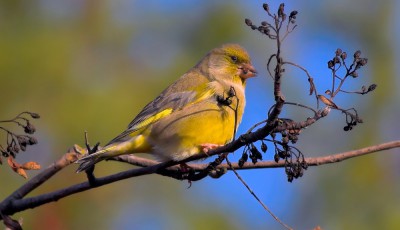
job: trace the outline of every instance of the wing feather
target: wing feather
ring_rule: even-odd
[[[196,94],[195,90],[190,92],[186,92],[172,93],[166,96],[162,94],[153,101],[146,105],[143,109],[132,121],[128,126],[128,129],[116,137],[107,144],[108,145],[115,142],[125,141],[125,137],[134,132],[141,129],[145,128],[150,125],[162,118],[169,115],[175,111],[182,109],[186,105],[190,104],[196,99]]]
[[[126,130],[109,142],[107,145],[116,142],[127,141],[126,137],[130,134],[134,132],[145,128],[164,117],[170,115],[175,111],[183,109],[186,106],[190,104],[195,103],[213,95],[215,91],[211,88],[209,88],[209,82],[207,78],[197,73],[188,73],[183,76],[177,81],[162,92],[157,98],[146,105],[142,110],[130,123],[127,130]]]

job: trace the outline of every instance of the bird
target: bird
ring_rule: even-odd
[[[99,150],[90,155],[86,154],[76,161],[79,165],[77,172],[85,171],[98,162],[113,157],[126,154],[143,153],[153,154],[156,158],[162,161],[179,161],[201,152],[207,153],[211,149],[224,145],[231,141],[242,119],[245,105],[245,88],[247,80],[257,75],[257,71],[253,66],[248,52],[238,44],[225,44],[208,52],[198,63],[165,89],[159,96],[145,106],[129,124],[128,128]]]

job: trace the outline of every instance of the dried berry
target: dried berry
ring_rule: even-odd
[[[29,137],[28,142],[30,145],[33,145],[38,143],[37,139],[34,137]]]
[[[278,17],[283,17],[284,15],[284,3],[281,3],[278,9]]]
[[[248,26],[252,26],[252,21],[250,19],[246,18],[245,20],[245,24]]]
[[[339,64],[340,62],[340,61],[339,57],[335,56],[333,59],[333,61],[335,64]]]
[[[239,159],[238,163],[239,167],[243,167],[244,163],[247,162],[248,158],[248,154],[247,153],[243,153],[242,157]]]
[[[257,160],[259,160],[257,159],[262,160],[262,155],[260,151],[253,145],[252,146],[250,149],[251,155],[253,155]]]
[[[328,68],[333,68],[334,67],[334,63],[331,59],[329,62],[328,60]]]
[[[298,11],[292,11],[289,16],[291,18],[295,19],[295,18],[298,13]]]
[[[369,92],[375,90],[377,86],[376,84],[371,84],[368,88],[368,90]]]
[[[366,93],[367,91],[367,90],[366,86],[363,85],[361,89],[362,94],[363,93]]]
[[[36,119],[40,118],[40,115],[36,113],[30,112],[29,111],[30,116],[35,119]]]
[[[336,56],[340,56],[342,54],[342,50],[339,48],[338,48],[335,53]]]
[[[367,64],[368,60],[367,58],[362,58],[356,63],[361,66],[365,66]]]
[[[347,54],[348,53],[344,52],[339,56],[343,59],[341,60],[345,60],[347,58]]]
[[[261,145],[261,150],[265,153],[266,153],[268,148],[267,147],[267,146],[263,141]]]
[[[355,71],[354,70],[351,74],[350,72],[350,76],[354,77],[352,78],[357,78],[358,77],[358,73]]]
[[[20,136],[17,136],[17,140],[19,145],[22,146],[26,146],[27,144],[28,143],[26,138],[22,136],[18,135]]]
[[[278,154],[276,152],[274,155],[274,160],[277,164],[278,163],[280,158]]]
[[[285,21],[287,16],[288,15],[284,14],[280,17],[282,17],[282,21]]]
[[[28,121],[27,120],[27,124],[28,125],[24,126],[24,132],[28,134],[33,134],[36,130],[34,126]]]
[[[357,59],[361,56],[361,52],[362,51],[358,50],[354,53],[354,58]]]
[[[20,149],[18,149],[20,148],[16,145],[13,146],[13,151],[16,153],[18,153]],[[21,150],[24,151],[25,151],[26,147],[25,149],[25,146],[21,146]]]
[[[264,3],[263,6],[264,10],[268,12],[269,12],[269,5],[266,3]]]

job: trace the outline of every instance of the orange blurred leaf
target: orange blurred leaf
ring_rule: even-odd
[[[26,179],[28,178],[28,177],[24,169],[21,168],[17,168],[16,171],[18,174]]]
[[[41,166],[36,162],[30,161],[32,162],[27,162],[22,165],[21,168],[27,170],[37,170],[41,168]]]
[[[14,158],[11,156],[9,156],[7,160],[7,162],[11,168],[15,171],[19,168],[20,168],[20,164],[14,161]]]
[[[322,95],[317,95],[318,99],[324,103],[325,105],[330,106],[334,108],[338,108],[338,106],[331,100]]]

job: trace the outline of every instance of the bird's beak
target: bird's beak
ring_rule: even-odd
[[[257,72],[254,67],[250,64],[249,64],[243,63],[245,64],[241,64],[238,69],[239,69],[239,75],[242,79],[247,80],[245,79],[250,78],[256,76]]]

